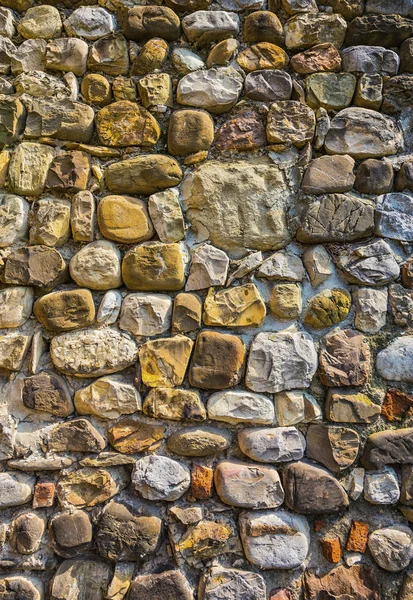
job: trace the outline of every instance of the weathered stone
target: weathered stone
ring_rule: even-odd
[[[108,438],[111,445],[117,452],[128,454],[134,454],[146,451],[151,451],[158,447],[160,442],[164,438],[165,426],[145,422],[136,418],[126,417],[117,422],[108,430]]]
[[[413,79],[411,75],[400,75],[389,79],[384,83],[383,90],[383,101],[381,110],[387,114],[394,115],[399,115],[402,111],[410,106],[413,98]]]
[[[266,588],[264,580],[261,575],[249,571],[234,569],[229,569],[218,566],[212,568],[207,572],[203,573],[199,585],[198,592],[200,600],[219,600],[223,593],[228,600],[234,600],[239,597],[247,597],[251,600],[265,600],[266,596]]]
[[[229,264],[229,257],[222,251],[209,244],[206,244],[193,251],[189,276],[185,287],[186,291],[203,289],[219,285],[224,285],[226,281]]]
[[[412,214],[413,208],[413,199],[410,195],[401,193],[390,193],[378,197],[375,214],[376,225],[375,230],[376,234],[387,238],[405,241],[413,241],[413,218]]]
[[[39,98],[34,98],[24,102],[28,111],[25,132],[25,137],[30,138],[37,138],[45,136],[65,140],[80,142],[89,142],[92,136],[94,127],[94,112],[92,108],[85,104],[68,99],[54,100]]]
[[[382,194],[392,191],[394,174],[391,163],[381,160],[369,159],[362,162],[358,168],[356,174],[356,178],[354,186],[359,192],[366,194]]]
[[[246,248],[261,250],[277,249],[286,245],[290,240],[290,234],[287,227],[286,218],[287,207],[292,203],[295,195],[285,178],[285,173],[268,160],[257,159],[249,161],[235,161],[228,163],[210,161],[198,167],[193,173],[188,175],[183,184],[183,204],[187,212],[187,218],[197,234],[198,238],[205,239],[208,234],[214,245],[227,251],[245,253]],[[245,198],[249,198],[249,202],[245,204]]]
[[[9,74],[11,66],[14,56],[17,51],[16,47],[11,40],[3,36],[0,40],[0,72],[3,76]]]
[[[129,64],[128,47],[125,37],[121,35],[112,34],[98,40],[91,46],[88,57],[87,66],[89,70],[94,71],[102,72],[108,75],[116,76],[121,75],[128,75]]]
[[[107,325],[114,324],[118,319],[121,308],[122,300],[122,296],[119,291],[115,290],[111,290],[106,292],[101,301],[97,312],[96,319],[98,323]]]
[[[193,341],[187,337],[181,335],[170,338],[165,338],[147,342],[140,347],[139,352],[139,359],[142,372],[142,382],[150,387],[174,387],[182,384],[188,365],[193,345]]]
[[[364,499],[372,504],[383,505],[394,504],[398,502],[400,495],[400,491],[396,472],[391,467],[386,467],[379,471],[367,471],[365,475],[364,484]]]
[[[374,403],[363,393],[352,390],[336,388],[330,388],[327,393],[326,406],[326,415],[329,420],[334,422],[351,423],[371,423],[376,421],[381,412],[380,405]]]
[[[337,473],[351,466],[357,458],[360,442],[357,432],[348,428],[336,426],[328,426],[321,424],[310,424],[307,432],[306,441],[307,445],[306,452],[309,457],[324,465],[331,471]]]
[[[317,44],[326,43],[331,43],[339,49],[344,41],[346,35],[347,25],[344,19],[338,14],[308,14],[298,14],[289,19],[285,24],[285,44],[289,50],[295,50],[306,49]]]
[[[110,566],[106,563],[81,559],[79,560],[67,560],[62,563],[57,570],[51,582],[50,595],[50,600],[81,600],[84,598],[92,597],[96,600],[103,600],[110,580],[111,572]]]
[[[158,574],[142,575],[137,576],[133,581],[130,588],[129,596],[129,600],[138,600],[144,596],[147,600],[157,600],[161,598],[173,600],[192,600],[193,593],[189,584],[182,572],[177,570],[163,572]]]
[[[12,38],[15,35],[16,31],[14,24],[14,20],[12,11],[7,8],[1,8],[0,13],[0,35],[6,37]]]
[[[347,495],[344,489],[334,477],[325,469],[309,463],[303,462],[297,462],[289,464],[284,472],[283,482],[285,493],[285,501],[288,507],[297,512],[304,514],[320,514],[340,512],[349,506],[349,501]]]
[[[292,91],[292,81],[290,75],[284,71],[273,69],[265,69],[263,70],[255,70],[248,74],[245,80],[245,94],[249,99],[264,102],[289,101]]]
[[[301,289],[298,285],[292,284],[279,284],[273,287],[269,303],[270,308],[274,315],[279,318],[288,320],[297,318],[301,314],[302,306],[302,298]]]
[[[83,76],[87,69],[88,46],[86,42],[82,40],[73,38],[59,38],[48,43],[44,50],[45,56],[45,61],[47,69],[54,71],[72,72],[77,76]],[[25,71],[30,70],[25,67]],[[20,51],[21,54],[21,46]]]
[[[31,554],[35,552],[39,549],[45,528],[45,523],[44,519],[34,513],[23,513],[11,522],[10,543],[14,550],[24,555]]]
[[[172,333],[186,333],[194,331],[200,327],[201,323],[202,303],[199,297],[194,294],[184,293],[180,293],[175,297],[172,318]]]
[[[278,473],[274,467],[243,463],[238,461],[221,461],[217,466],[214,473],[214,480],[216,489],[221,501],[228,505],[243,508],[261,509],[266,508],[276,508],[281,505],[284,499],[284,494]]]
[[[53,506],[54,501],[55,489],[55,483],[45,482],[36,484],[34,489],[33,504],[33,508],[44,508]]]
[[[408,37],[402,44],[399,51],[400,55],[400,71],[402,72],[413,73],[413,48],[412,39]]]
[[[255,392],[268,392],[272,393],[292,389],[309,387],[317,367],[317,357],[313,341],[307,333],[282,331],[275,333],[260,333],[256,336],[251,344],[246,376],[246,385]]]
[[[371,241],[354,244],[346,247],[341,247],[340,253],[334,253],[333,257],[337,266],[342,272],[347,281],[359,285],[382,286],[392,281],[398,277],[400,273],[400,268],[396,260],[396,258],[389,245],[383,240],[376,239]]]
[[[290,64],[294,71],[300,74],[308,74],[322,72],[336,71],[340,69],[341,65],[341,59],[340,54],[334,44],[328,42],[326,43],[318,44],[307,50],[292,57]]]
[[[141,100],[144,107],[150,110],[160,112],[164,112],[167,107],[171,108],[173,104],[173,100],[172,81],[170,75],[165,73],[147,75],[138,81],[138,88]]]
[[[313,139],[316,121],[314,113],[308,106],[296,101],[293,100],[289,101],[280,101],[273,103],[268,114],[266,131],[268,141],[272,143],[291,143],[299,147],[303,147],[308,142]]]
[[[305,600],[322,600],[323,595],[329,594],[333,597],[339,595],[346,594],[353,600],[379,600],[380,596],[380,589],[376,574],[372,569],[367,566],[357,564],[348,568],[344,565],[340,565],[323,576],[309,571],[305,572]]]
[[[81,377],[97,377],[122,370],[135,362],[137,358],[137,348],[135,343],[129,336],[114,329],[90,329],[82,331],[75,331],[56,336],[52,339],[50,351],[53,362],[56,368],[66,374]]]
[[[240,67],[248,73],[258,70],[267,69],[282,69],[287,67],[289,61],[288,56],[283,49],[269,42],[263,41],[244,50],[238,55],[237,60]],[[261,74],[261,76],[249,78],[248,83],[249,96],[255,90],[255,94],[258,87],[262,86],[264,82],[263,78],[265,74]],[[272,77],[268,83],[280,88],[278,96],[280,96],[283,83],[280,76],[276,77]],[[288,85],[289,79],[285,78],[286,80],[284,85],[288,92]],[[271,99],[285,99],[279,97]],[[273,95],[277,95],[274,91]]]
[[[93,241],[94,235],[95,209],[95,202],[92,194],[88,191],[82,191],[75,195],[72,201],[70,221],[73,238],[75,242],[88,242]]]
[[[387,49],[380,46],[371,46],[361,45],[359,46],[354,46],[344,49],[342,53],[343,67],[343,71],[354,73],[380,74],[393,76],[397,74],[400,60],[396,52]]]
[[[152,291],[174,291],[182,289],[185,280],[184,267],[184,257],[180,245],[175,243],[164,244],[160,242],[152,242],[143,244],[135,247],[128,251],[125,256],[122,263],[122,274],[125,285],[131,290]]]
[[[203,108],[214,114],[220,114],[229,111],[237,102],[243,86],[243,80],[238,71],[231,67],[214,67],[205,71],[199,70],[188,74],[179,80],[177,91],[177,100],[179,104],[190,106],[197,108]],[[214,15],[218,11],[213,11],[206,14]]]
[[[90,468],[86,467],[72,471],[59,479],[56,489],[60,503],[78,507],[79,508],[92,507],[105,502],[117,494],[129,484],[130,480],[129,473],[126,477],[126,472],[120,467],[109,470],[101,468]]]
[[[118,193],[149,195],[175,185],[179,184],[182,178],[182,172],[177,162],[169,156],[159,155],[140,155],[133,158],[115,163],[109,166],[106,172],[106,180],[107,186],[111,192]]]
[[[56,8],[51,6],[42,5],[30,8],[29,8],[21,20],[18,25],[18,31],[23,38],[28,39],[39,38],[44,39],[48,39],[60,36],[62,24],[59,12]]]
[[[2,472],[0,475],[0,507],[1,509],[23,505],[30,501],[33,495],[33,491],[35,480],[31,475],[21,473],[7,472]]]
[[[187,427],[185,430],[176,432],[169,437],[167,441],[167,448],[172,452],[181,456],[192,457],[204,457],[214,455],[224,451],[230,446],[231,440],[231,435],[224,430],[210,427]]]
[[[395,187],[398,192],[406,190],[413,191],[413,162],[409,161],[403,163],[399,171],[396,176],[395,183]]]
[[[172,300],[169,296],[160,294],[128,294],[123,301],[119,325],[120,328],[138,336],[153,336],[163,333],[169,329],[171,324],[172,304]]]
[[[165,388],[155,388],[150,390],[145,399],[143,406],[143,413],[151,417],[176,421],[188,420],[201,421],[206,418],[206,412],[198,392],[189,390]]]
[[[259,327],[264,321],[266,314],[265,304],[261,296],[257,287],[253,284],[248,284],[217,291],[210,289],[204,303],[204,307],[203,320],[206,325],[211,326],[230,327],[253,326]]]
[[[304,193],[317,195],[327,193],[341,193],[349,191],[353,186],[355,179],[353,172],[355,162],[349,155],[339,156],[328,156],[326,155],[319,158],[313,159],[309,164],[307,168],[301,185],[301,189]]]
[[[97,6],[93,7],[84,6],[73,11],[63,23],[66,34],[70,37],[80,37],[92,41],[113,33],[116,23],[112,15],[103,8]]]
[[[31,316],[34,299],[33,290],[29,287],[9,287],[0,291],[0,328],[14,328],[22,326],[27,320]]]
[[[150,239],[154,234],[154,230],[151,221],[149,217],[146,203],[142,200],[126,196],[110,195],[103,198],[98,205],[97,218],[100,230],[105,237],[116,242],[128,244],[140,242]]]
[[[397,47],[401,45],[406,39],[411,37],[413,32],[413,24],[410,20],[396,14],[390,15],[366,15],[357,17],[349,24],[346,37],[346,44],[350,46],[357,45],[363,45],[367,39],[372,46],[383,46],[387,48]]]
[[[248,42],[269,42],[272,44],[284,44],[284,36],[282,24],[277,16],[272,12],[264,10],[259,10],[250,13],[246,16],[244,24],[244,39]],[[288,62],[288,56],[280,49],[280,56],[284,56],[285,63],[284,66],[287,66]],[[279,68],[284,68],[280,63]]]
[[[322,107],[328,110],[340,110],[350,105],[355,91],[357,80],[355,76],[350,73],[315,73],[306,78],[306,100],[308,105],[315,109],[316,108]]]
[[[343,386],[362,385],[366,383],[370,372],[370,352],[368,342],[362,334],[350,329],[347,329],[336,332],[334,331],[324,337],[323,342],[323,347],[319,356],[319,367],[318,374],[323,384],[330,387]]]
[[[150,455],[137,460],[135,466],[132,476],[132,484],[142,497],[151,500],[158,500],[173,501],[179,498],[189,489],[190,483],[190,472],[187,466],[169,458],[164,456]]]
[[[402,16],[413,17],[413,8],[410,1],[405,2],[404,0],[395,0],[393,6],[389,6],[384,0],[367,0],[365,9],[366,13],[381,14],[399,14]]]
[[[208,418],[212,420],[226,422],[232,424],[243,424],[270,425],[274,423],[274,406],[272,401],[265,396],[241,390],[231,390],[218,392],[209,397],[207,405],[208,414]]]
[[[336,289],[327,289],[314,296],[309,300],[304,317],[304,323],[309,326],[315,329],[322,329],[337,324],[346,319],[349,313],[351,305],[351,296],[346,290]]]
[[[101,109],[96,116],[96,126],[100,142],[104,145],[113,147],[136,146],[150,146],[156,144],[160,136],[160,129],[156,120],[146,109],[128,101],[119,101],[111,104],[107,107]]]
[[[26,113],[25,108],[21,101],[17,98],[4,96],[0,96],[0,145],[12,145],[20,137],[24,130]],[[20,89],[16,90],[21,93]]]
[[[56,452],[68,451],[69,452],[99,452],[103,450],[107,443],[99,433],[87,419],[75,419],[64,423],[58,424],[48,433],[47,440],[47,447],[49,451]]]
[[[208,55],[206,64],[208,68],[215,66],[223,66],[228,64],[239,46],[239,42],[234,39],[226,39],[219,42],[212,48]]]
[[[212,143],[214,138],[214,124],[212,119],[209,114],[203,111],[195,110],[182,110],[173,112],[169,121],[168,136],[168,149],[171,154],[175,156],[181,156],[203,150],[208,150]]]
[[[113,577],[108,588],[107,593],[112,600],[123,600],[130,587],[135,567],[134,563],[128,562],[118,562],[115,566]]]
[[[238,443],[243,453],[250,458],[258,462],[270,463],[275,462],[288,462],[294,460],[300,460],[303,456],[305,448],[305,437],[294,427],[278,427],[276,428],[248,428],[241,430],[238,434]]]
[[[374,559],[381,568],[391,572],[397,572],[403,570],[410,562],[413,556],[413,536],[410,528],[404,525],[393,525],[393,526],[375,530],[369,537],[368,544],[369,549]]]
[[[52,162],[54,155],[53,150],[48,146],[41,144],[27,142],[23,142],[18,145],[11,158],[9,168],[9,181],[13,192],[17,194],[32,196],[40,195],[44,189],[48,170]]]
[[[82,415],[91,415],[106,419],[115,419],[123,415],[135,413],[141,409],[141,398],[134,386],[116,377],[103,377],[96,380],[88,386],[76,391],[74,398],[74,402],[78,413]]]
[[[118,287],[122,284],[120,258],[120,253],[116,246],[109,241],[101,241],[93,242],[80,249],[78,253],[71,258],[69,267],[71,276],[79,287],[85,287],[94,290],[105,290]]]
[[[392,284],[389,288],[389,306],[392,317],[395,324],[401,326],[405,327],[411,324],[413,317],[413,291],[406,289],[401,284]]]
[[[32,246],[16,250],[8,255],[3,275],[3,279],[6,284],[27,285],[38,287],[47,290],[51,289],[63,282],[66,277],[67,268],[65,262],[60,254],[56,249],[45,246]]]
[[[223,39],[237,35],[239,31],[239,17],[234,13],[217,10],[211,11],[200,10],[188,15],[182,19],[182,27],[185,35],[190,42],[196,42],[197,45],[205,45],[213,41],[217,42]]]
[[[133,62],[131,69],[131,75],[145,75],[157,69],[161,68],[167,56],[168,50],[168,44],[162,38],[152,38],[145,43],[140,52]]]
[[[182,48],[178,47],[173,49],[172,53],[171,58],[172,63],[175,69],[179,74],[184,75],[197,70],[206,67],[204,62],[199,55],[192,51],[187,48]]]
[[[17,93],[21,96],[25,94],[38,98],[47,97],[51,97],[58,100],[70,97],[70,90],[67,84],[56,77],[45,73],[41,71],[32,71],[27,73],[22,73],[15,78],[14,85]]]
[[[92,540],[92,525],[89,516],[85,511],[78,510],[71,513],[65,512],[58,515],[53,518],[49,525],[50,534],[52,538],[53,549],[55,553],[64,558],[71,558],[89,550]]]
[[[243,111],[226,121],[220,128],[217,133],[215,144],[219,150],[234,150],[245,151],[254,150],[267,144],[264,125],[258,114],[253,111]]]
[[[203,389],[224,389],[233,386],[240,382],[243,371],[245,356],[245,345],[239,337],[232,335],[228,335],[210,331],[202,331],[197,337],[189,372],[189,381],[191,386]]]
[[[67,242],[70,236],[70,217],[71,203],[67,200],[51,197],[45,197],[37,200],[33,206],[31,213],[30,243],[34,245],[61,246]]]
[[[65,380],[59,375],[51,371],[45,370],[30,377],[25,377],[22,393],[22,400],[24,405],[32,410],[44,412],[61,417],[66,417],[74,411],[69,389]]]
[[[77,151],[61,154],[54,158],[47,175],[46,183],[46,187],[55,191],[68,192],[75,192],[86,191],[90,173],[90,165],[88,157],[85,153]]]
[[[32,336],[15,333],[9,333],[11,334],[0,335],[0,369],[3,369],[7,371],[21,371],[23,364],[31,343]]]
[[[185,234],[185,225],[176,189],[170,189],[156,194],[152,194],[149,198],[148,205],[149,214],[156,232],[161,242],[168,243],[177,242],[183,239]]]
[[[26,600],[42,600],[42,591],[37,582],[36,584],[27,578],[18,576],[11,576],[9,577],[5,577],[0,580],[1,595],[5,598],[10,598],[10,600],[18,600],[23,597]]]
[[[411,450],[413,443],[413,427],[399,430],[386,430],[371,434],[368,438],[362,458],[362,465],[369,469],[379,469],[387,465],[398,464],[411,464],[413,461],[411,454]]]
[[[292,569],[300,566],[304,561],[309,550],[310,534],[309,528],[306,518],[298,515],[293,515],[283,510],[276,511],[267,510],[263,511],[242,512],[239,520],[240,534],[245,554],[248,561],[262,569]],[[288,552],[284,551],[288,545]]]
[[[332,269],[331,260],[329,255],[322,245],[306,248],[303,255],[303,261],[311,281],[312,287],[317,287],[327,279],[332,273]]]
[[[176,41],[180,35],[180,19],[170,8],[158,6],[137,6],[129,9],[124,25],[124,33],[127,38],[139,42],[146,41],[157,36],[167,41]]]

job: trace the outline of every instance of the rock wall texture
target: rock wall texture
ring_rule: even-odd
[[[413,600],[413,281],[413,0],[198,0],[0,0],[0,600]]]

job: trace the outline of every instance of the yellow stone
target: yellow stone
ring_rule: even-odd
[[[145,241],[153,237],[154,231],[148,212],[146,203],[142,200],[127,196],[115,195],[110,195],[102,199],[99,204],[97,214],[98,222],[101,233],[107,238],[114,241],[127,244]]]
[[[112,447],[117,451],[124,454],[134,454],[145,451],[152,451],[159,446],[160,441],[163,440],[166,427],[162,425],[152,423],[148,423],[129,417],[127,417],[117,422],[108,432],[109,441]]]
[[[279,284],[274,287],[271,296],[269,304],[272,312],[279,318],[289,320],[298,318],[300,316],[302,308],[302,295],[300,286],[293,284]]]
[[[153,38],[146,42],[141,51],[132,64],[131,73],[132,76],[141,75],[139,76],[145,75],[157,69],[160,69],[167,56],[168,50],[168,45],[165,40],[158,38]]]
[[[130,290],[151,291],[176,291],[182,289],[185,283],[184,264],[182,252],[179,244],[175,243],[169,243],[154,242],[142,244],[128,251],[123,260],[122,267],[122,276],[125,284]]]
[[[276,45],[268,42],[261,42],[246,49],[239,54],[237,60],[241,68],[248,72],[249,72],[261,69],[284,69],[287,67],[289,60],[287,53],[283,49]]]
[[[104,145],[118,147],[138,145],[136,146],[148,146],[156,144],[159,139],[161,133],[159,125],[155,118],[144,108],[133,102],[127,101],[119,101],[101,109],[96,115],[95,122],[100,143]]]
[[[110,103],[112,98],[111,85],[107,78],[100,74],[88,74],[83,79],[81,85],[81,91],[84,101],[104,106]]]
[[[171,388],[182,384],[185,376],[193,346],[193,341],[186,336],[178,335],[178,336],[150,341],[142,345],[139,351],[139,357],[142,373],[142,380],[144,384],[150,387],[166,387]]]
[[[211,50],[208,56],[207,61],[207,67],[210,68],[216,65],[223,65],[228,64],[235,52],[239,46],[239,42],[233,38],[229,39],[223,40],[215,45]]]
[[[148,109],[161,106],[162,107],[173,107],[173,102],[172,83],[170,75],[166,73],[159,73],[145,76],[138,81],[138,89],[143,106]]]
[[[143,413],[148,416],[153,418],[177,421],[185,420],[202,421],[206,419],[206,411],[198,392],[184,389],[168,388],[156,388],[150,390],[143,403]]]
[[[60,332],[72,330],[91,325],[94,321],[95,315],[95,306],[93,301],[93,297],[90,291],[86,289],[76,289],[49,293],[43,296],[36,301],[34,305],[34,314],[43,326],[52,331]]]
[[[258,289],[254,284],[250,283],[245,285],[220,290],[216,292],[213,288],[210,288],[204,304],[204,309],[203,320],[205,325],[214,326],[230,327],[249,326],[260,326],[264,321],[266,314],[266,307]]]
[[[88,507],[92,507],[107,501],[125,488],[128,482],[122,472],[114,474],[104,469],[92,468],[85,467],[71,472],[59,480],[56,489],[58,498],[61,503],[68,503],[79,508]]]
[[[7,150],[3,150],[0,154],[0,187],[3,188],[6,182],[7,178],[7,174],[9,166],[11,156],[11,152]]]
[[[315,329],[322,329],[339,323],[347,317],[351,306],[351,299],[350,295],[346,290],[340,289],[329,289],[322,292],[310,299],[304,318],[304,323],[309,326]]]

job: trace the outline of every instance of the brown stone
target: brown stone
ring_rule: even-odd
[[[109,442],[116,451],[126,454],[134,454],[145,451],[150,451],[155,449],[163,438],[165,430],[164,426],[145,422],[132,418],[128,417],[122,419],[115,424],[108,432]]]
[[[179,18],[174,11],[167,7],[157,6],[137,6],[129,10],[123,27],[125,35],[128,39],[139,42],[146,41],[157,36],[167,41],[175,41],[179,38],[181,31]]]
[[[304,596],[305,600],[321,600],[329,598],[347,598],[353,600],[380,600],[381,597],[377,575],[372,569],[366,566],[357,564],[348,568],[342,564],[322,577],[307,570],[304,576]]]
[[[404,429],[380,431],[372,434],[368,437],[364,452],[361,461],[363,466],[368,469],[373,469],[377,470],[388,465],[397,464],[413,464],[413,427]]]
[[[185,110],[174,111],[171,116],[169,121],[168,136],[168,149],[171,154],[177,156],[182,156],[187,154],[209,149],[214,139],[214,123],[212,117],[205,111],[187,109]]]
[[[174,387],[182,384],[185,376],[193,346],[193,342],[190,338],[180,335],[169,338],[160,338],[156,340],[147,342],[140,347],[139,354],[139,358],[142,374],[142,382],[150,387]]]
[[[405,261],[401,266],[401,273],[403,285],[407,288],[412,289],[413,287],[413,258],[410,258]]]
[[[202,465],[194,464],[191,470],[191,493],[193,497],[200,500],[207,499],[211,497],[213,493],[213,483],[214,473],[213,468]]]
[[[34,509],[39,508],[45,508],[52,507],[54,503],[56,485],[51,482],[41,482],[36,484],[34,491],[33,501],[32,505]]]
[[[92,525],[88,513],[84,511],[79,510],[72,513],[66,512],[59,514],[52,519],[49,526],[49,530],[52,541],[54,552],[58,555],[65,558],[70,558],[89,550],[92,540]]]
[[[88,184],[90,172],[90,165],[88,157],[85,153],[78,151],[72,151],[55,157],[48,171],[46,182],[46,187],[55,191],[68,192],[77,192],[86,190]]]
[[[90,49],[87,64],[89,70],[94,71],[99,71],[111,76],[128,75],[129,65],[128,45],[124,36],[113,34],[95,41]]]
[[[411,191],[413,190],[413,161],[403,163],[396,177],[395,182],[395,189],[398,191],[408,190]]]
[[[188,293],[181,293],[175,296],[172,317],[172,333],[186,333],[194,331],[201,326],[202,305],[202,301],[196,294]]]
[[[101,144],[112,147],[139,146],[150,146],[156,144],[160,136],[160,128],[155,118],[144,108],[133,102],[125,101],[119,101],[101,109],[96,116],[96,124],[98,136]]]
[[[210,68],[214,66],[222,66],[228,64],[239,46],[239,42],[234,39],[226,39],[218,43],[213,47],[209,53],[207,60],[207,67]]]
[[[340,562],[341,558],[341,547],[339,537],[334,538],[321,540],[321,545],[323,554],[327,561],[332,563],[336,563]]]
[[[72,413],[74,409],[69,389],[63,377],[52,371],[45,370],[30,377],[25,378],[23,386],[22,395],[23,404],[30,409],[55,415],[59,417],[66,417]]]
[[[389,388],[382,406],[382,415],[389,421],[402,421],[406,416],[410,416],[413,412],[413,395],[409,395],[395,388]]]
[[[233,386],[240,382],[243,370],[245,358],[245,347],[241,339],[237,336],[208,331],[203,331],[197,336],[194,353],[190,366],[189,377],[190,384],[194,387],[199,387],[203,389],[224,389]]]
[[[349,428],[336,426],[328,426],[321,424],[310,424],[307,432],[306,441],[307,445],[306,452],[309,457],[324,465],[332,472],[338,472],[351,466],[357,458],[360,442],[357,432]]]
[[[145,43],[140,52],[133,62],[131,69],[131,76],[142,76],[161,68],[167,56],[169,46],[166,41],[160,38],[152,38]]]
[[[241,52],[237,57],[237,61],[241,68],[248,73],[256,70],[267,69],[284,69],[287,67],[289,60],[287,53],[283,49],[276,45],[268,42],[260,42],[249,47]]]
[[[324,337],[323,344],[319,359],[319,375],[321,380],[324,385],[332,387],[339,386],[364,385],[367,381],[370,371],[370,353],[369,346],[363,335],[353,330],[348,329],[336,332],[332,332]]]
[[[271,42],[277,44],[283,44],[284,40],[284,35],[283,28],[279,19],[273,12],[261,10],[252,12],[246,16],[244,24],[244,38],[246,42]]]
[[[353,172],[355,161],[350,156],[346,155],[339,156],[335,155],[331,156],[325,155],[311,161],[306,170],[301,186],[301,190],[305,193],[317,195],[327,193],[341,193],[349,191],[352,189],[355,179]]]
[[[22,248],[10,253],[7,258],[3,275],[3,280],[6,284],[25,285],[33,286],[48,290],[52,289],[64,281],[67,277],[67,266],[61,255],[56,249],[41,245]]]
[[[328,388],[325,409],[327,419],[334,422],[351,423],[371,423],[376,421],[380,415],[381,409],[380,405],[376,404],[369,399],[367,395],[357,390],[353,390],[345,388]]]
[[[251,110],[247,110],[241,112],[228,120],[221,126],[217,133],[215,143],[216,148],[220,150],[231,150],[246,151],[255,150],[266,145],[266,138],[265,127],[261,119],[257,113]]]
[[[95,316],[95,308],[92,293],[86,289],[77,289],[59,292],[53,292],[42,297],[37,300],[34,305],[34,313],[36,317],[42,325],[51,331],[58,332],[62,332],[89,326],[94,322]]]
[[[111,195],[103,198],[98,204],[97,219],[101,233],[108,239],[124,244],[136,243],[148,240],[154,236],[154,229],[148,213],[147,204],[142,200],[127,196]]]
[[[143,413],[148,416],[160,419],[166,419],[176,421],[182,421],[186,420],[195,421],[203,421],[206,417],[206,411],[198,392],[184,389],[155,388],[150,390],[145,399],[143,405]]]
[[[59,480],[56,487],[58,499],[60,503],[66,503],[80,508],[87,507],[92,507],[107,501],[118,493],[130,483],[130,476],[126,477],[126,472],[121,468],[108,470],[101,468],[89,468],[79,468],[64,475]]]
[[[140,575],[135,578],[132,583],[129,591],[128,600],[141,600],[143,597],[146,600],[192,600],[193,594],[190,586],[188,582],[181,571],[176,570],[164,571],[158,574]]]
[[[328,72],[341,70],[341,59],[340,54],[334,45],[330,43],[322,43],[314,46],[310,49],[295,55],[292,58],[290,64],[293,70],[300,74],[310,74],[320,72]]]
[[[203,457],[215,455],[221,453],[229,447],[231,442],[231,436],[225,430],[209,427],[188,427],[172,434],[167,441],[167,448],[172,452],[181,456],[190,457]]]
[[[102,451],[106,447],[106,442],[92,424],[87,419],[79,418],[67,422],[58,424],[48,433],[47,442],[47,447],[50,452],[92,452],[97,453]]]
[[[173,291],[182,289],[185,281],[183,258],[179,244],[174,243],[166,244],[158,242],[140,245],[128,251],[123,260],[122,267],[122,274],[125,285],[131,290],[152,291]]]
[[[279,589],[277,590],[271,590],[269,600],[293,600],[293,597],[290,591],[286,589]]]
[[[30,244],[35,245],[60,246],[64,245],[69,240],[70,234],[70,219],[71,203],[67,200],[59,198],[49,197],[44,197],[36,200],[32,206],[31,213]]]
[[[372,159],[367,159],[360,164],[356,172],[356,177],[354,186],[357,191],[366,194],[382,194],[392,191],[394,175],[393,168],[390,162],[384,160]]]
[[[82,80],[81,87],[81,91],[84,101],[88,103],[96,104],[100,106],[104,106],[110,103],[112,99],[111,85],[107,78],[100,74],[87,74]]]
[[[182,172],[178,163],[171,157],[159,154],[149,154],[147,155],[140,155],[130,159],[114,163],[109,166],[106,172],[106,181],[108,189],[112,192],[120,194],[126,193],[127,194],[149,195],[166,188],[172,187],[179,184],[182,178]]]
[[[366,551],[368,539],[369,529],[368,523],[361,521],[353,520],[351,526],[348,537],[346,545],[346,550],[350,552],[358,552],[363,553]]]

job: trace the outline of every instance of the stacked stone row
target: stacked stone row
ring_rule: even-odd
[[[133,0],[70,1],[0,0],[0,359],[1,385],[0,442],[0,600],[160,600],[240,600],[321,600],[345,596],[350,600],[409,600],[413,594],[413,576],[408,569],[413,555],[413,333],[413,156],[411,139],[413,95],[413,0],[267,0],[167,0],[165,5],[140,5]]]

